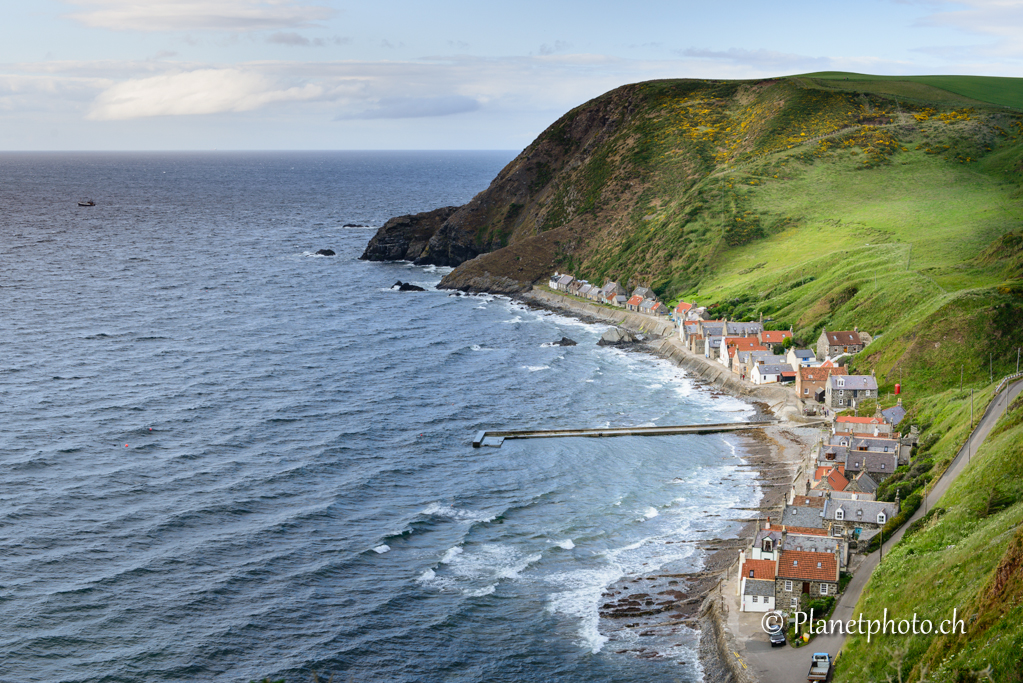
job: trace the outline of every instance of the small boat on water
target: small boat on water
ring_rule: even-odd
[[[97,205],[94,201],[90,199],[86,199],[84,200],[78,201],[78,207],[91,207]]]

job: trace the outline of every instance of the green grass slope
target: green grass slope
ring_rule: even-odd
[[[964,621],[966,635],[890,635],[849,638],[839,661],[835,682],[874,680],[926,681],[931,683],[991,680],[1000,682],[1023,681],[1023,479],[1018,472],[1020,455],[1023,451],[1023,402],[1017,400],[939,503],[915,529],[911,528],[875,571],[853,613],[879,619],[885,608],[898,618],[949,619],[955,609]],[[968,392],[948,392],[920,404],[916,417],[929,422],[923,441],[936,461],[946,464],[965,439],[969,417]],[[977,404],[985,404],[990,397],[989,389]]]

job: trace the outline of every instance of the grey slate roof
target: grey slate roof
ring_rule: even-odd
[[[873,478],[865,471],[864,471],[854,478],[858,487],[864,492],[872,495],[876,492],[877,484]]]
[[[769,580],[751,579],[747,578],[745,584],[744,595],[754,595],[775,598],[775,581]]]
[[[784,547],[785,550],[799,550],[811,552],[822,552],[835,553],[839,552],[841,542],[837,539],[825,536],[815,536],[790,533],[786,536]]]
[[[850,443],[850,450],[864,450],[878,452],[898,452],[900,444],[897,439],[887,439],[879,437],[857,436],[852,436]]]
[[[906,415],[906,411],[900,404],[887,409],[882,410],[882,414],[887,421],[894,426],[897,426]]]
[[[836,445],[822,445],[818,453],[818,464],[844,464],[847,460],[848,448]],[[833,452],[833,457],[827,457]]]
[[[830,493],[833,500],[841,499],[846,500],[873,500],[873,494],[864,492],[854,492],[846,490],[848,491],[831,491]]]
[[[792,373],[794,371],[790,365],[786,363],[787,364],[768,364],[758,365],[761,376],[766,375],[777,374],[779,375],[784,372]]]
[[[816,358],[815,354],[812,350],[806,349],[797,349],[793,351],[795,357],[801,360],[814,359]]]
[[[758,322],[727,322],[727,332],[729,336],[753,336],[762,331],[762,324]]]
[[[773,528],[771,529],[762,529],[757,532],[753,545],[758,548],[762,548],[763,540],[766,538],[770,538],[775,545],[782,540],[782,534],[780,529]]]
[[[868,389],[876,391],[877,387],[876,378],[870,375],[830,375],[829,382],[833,390],[843,389],[848,390],[864,390]],[[843,380],[843,386],[839,386],[838,381]]]
[[[877,515],[881,512],[885,512],[887,521],[891,519],[898,513],[898,506],[894,502],[837,500],[829,502],[825,509],[825,519],[833,521],[837,519],[836,514],[838,509],[842,509],[844,513],[844,521],[862,521],[877,524]]]
[[[782,520],[784,526],[802,527],[809,528],[823,528],[824,524],[821,514],[822,510],[819,508],[799,507],[787,505],[784,510]]]
[[[898,467],[898,453],[886,453],[851,451],[847,454],[846,471],[851,472],[865,471],[878,474],[889,475]]]

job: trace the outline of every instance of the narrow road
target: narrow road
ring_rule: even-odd
[[[746,641],[745,661],[761,683],[787,683],[804,680],[810,663],[810,655],[814,652],[828,652],[834,657],[844,645],[845,635],[818,636],[809,646],[796,650],[790,647],[770,648],[765,634],[755,634]],[[920,518],[938,502],[952,483],[966,467],[1008,405],[1023,391],[1023,380],[1017,380],[995,397],[963,447],[933,487],[916,513],[883,544],[885,554],[899,541],[910,524]],[[878,564],[881,553],[876,551],[865,558],[841,597],[831,619],[846,621],[853,618],[853,611],[870,576]]]

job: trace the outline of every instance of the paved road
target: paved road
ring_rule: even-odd
[[[846,640],[844,635],[819,636],[807,647],[796,650],[790,647],[771,649],[765,635],[757,633],[746,641],[745,662],[762,683],[788,683],[804,680],[809,667],[810,655],[814,652],[828,651],[832,656],[836,656]],[[950,465],[936,483],[917,512],[882,545],[886,554],[902,537],[906,528],[933,507],[967,465],[1005,410],[1007,405],[1023,391],[1023,380],[1017,380],[992,401],[977,427]],[[835,609],[832,619],[846,621],[853,618],[853,611],[870,576],[878,564],[881,553],[876,551],[864,559]],[[734,616],[747,624],[759,622],[760,614],[753,620],[744,614]]]

